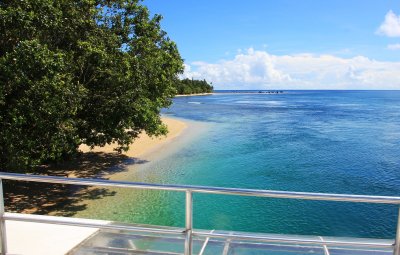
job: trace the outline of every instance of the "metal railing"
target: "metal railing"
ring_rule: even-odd
[[[90,179],[68,178],[48,176],[7,173],[0,172],[0,241],[2,254],[7,254],[7,240],[6,235],[5,220],[11,220],[57,224],[96,228],[147,232],[151,233],[180,234],[185,236],[185,240],[184,255],[192,255],[192,249],[193,237],[220,238],[227,238],[239,240],[247,240],[267,242],[292,243],[297,244],[315,244],[325,246],[333,245],[346,246],[359,246],[382,248],[389,248],[393,249],[393,255],[400,255],[400,206],[398,218],[395,241],[391,244],[376,242],[363,242],[331,240],[304,238],[281,237],[253,234],[231,233],[219,233],[207,231],[193,230],[193,193],[201,193],[231,195],[293,199],[331,201],[368,203],[389,204],[393,204],[400,205],[400,197],[359,195],[335,194],[265,190],[212,187],[184,185],[152,184],[135,182],[113,181],[101,179]],[[125,188],[159,190],[185,192],[186,196],[185,215],[185,228],[183,229],[164,226],[155,227],[129,226],[121,224],[102,224],[90,222],[78,222],[62,218],[56,219],[50,219],[38,218],[32,215],[9,213],[5,213],[2,183],[2,179],[22,181],[91,186],[116,187]]]

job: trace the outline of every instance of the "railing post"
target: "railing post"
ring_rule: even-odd
[[[393,254],[396,255],[400,255],[400,205],[399,207],[398,217],[397,221],[396,236],[394,246],[394,250]]]
[[[192,238],[193,218],[193,198],[192,191],[188,190],[186,192],[185,221],[185,233],[186,231],[185,246],[184,255],[192,255]]]
[[[6,232],[4,216],[5,209],[4,206],[4,199],[3,190],[2,179],[0,179],[0,235],[1,253],[3,255],[7,254],[7,243]]]

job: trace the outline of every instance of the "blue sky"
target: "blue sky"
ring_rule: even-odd
[[[400,64],[400,37],[397,33],[400,25],[400,1],[366,0],[337,0],[327,1],[305,0],[249,0],[245,1],[229,0],[200,1],[188,0],[148,0],[143,3],[148,6],[152,13],[158,13],[163,15],[162,27],[177,44],[187,67],[185,77],[203,78],[213,82],[217,89],[266,89],[270,88],[317,89],[400,89],[400,75],[396,75],[394,67],[398,68]]]

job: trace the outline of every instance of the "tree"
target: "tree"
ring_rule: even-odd
[[[178,94],[183,94],[188,95],[186,94],[206,93],[210,93],[214,90],[212,85],[207,83],[206,80],[201,80],[187,79],[187,78],[176,82],[175,85]]]
[[[119,143],[118,151],[126,150],[133,140],[143,130],[150,135],[166,135],[167,129],[160,119],[160,109],[169,106],[176,91],[174,85],[177,80],[177,75],[183,71],[183,63],[175,43],[169,39],[160,26],[161,15],[150,16],[148,9],[136,0],[26,0],[22,1],[8,0],[0,0],[0,167],[5,170],[19,169],[65,158],[75,154],[80,144],[85,143],[91,146],[103,145],[113,142]]]

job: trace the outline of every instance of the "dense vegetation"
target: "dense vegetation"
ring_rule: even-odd
[[[201,93],[210,93],[213,91],[213,87],[210,83],[209,85],[205,80],[203,80],[183,79],[176,83],[175,85],[177,92],[177,94],[183,95]]]
[[[132,141],[143,130],[150,135],[167,134],[166,126],[162,124],[159,113],[161,108],[168,107],[176,92],[175,85],[178,75],[183,69],[183,63],[175,44],[160,27],[161,15],[150,17],[148,9],[137,0],[27,0],[23,1],[0,0],[0,169],[5,170],[21,169],[52,161],[61,160],[75,154],[79,145],[83,143],[94,146],[115,142],[119,145],[119,150],[126,150]]]

